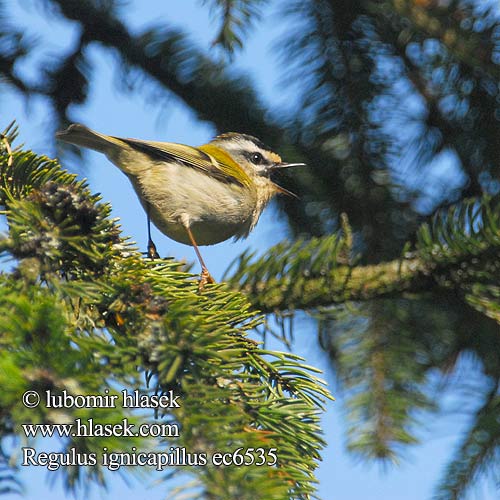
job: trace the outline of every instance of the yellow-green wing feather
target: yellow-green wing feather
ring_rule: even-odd
[[[244,170],[224,151],[216,147],[209,144],[201,146],[197,148],[181,144],[164,142],[144,141],[133,139],[126,139],[118,138],[130,146],[148,155],[161,161],[174,161],[189,167],[197,169],[215,178],[224,183],[235,184],[248,187],[251,183],[250,179]]]
[[[251,179],[243,168],[235,162],[227,152],[217,146],[210,144],[206,144],[199,147],[198,149],[209,156],[216,165],[225,175],[233,177],[242,185],[247,187],[251,185]]]

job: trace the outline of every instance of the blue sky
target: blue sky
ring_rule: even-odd
[[[419,500],[429,498],[447,460],[451,457],[458,433],[465,423],[465,418],[445,417],[435,421],[428,421],[419,436],[425,444],[409,450],[406,461],[397,467],[382,468],[356,462],[344,452],[344,444],[341,394],[338,400],[329,404],[323,420],[325,437],[328,444],[318,471],[320,497],[324,499],[355,500],[374,499],[393,500]],[[197,122],[194,115],[173,97],[155,98],[153,87],[142,96],[117,91],[117,61],[113,54],[96,46],[90,49],[95,66],[89,102],[83,107],[74,110],[74,119],[105,133],[145,139],[173,141],[196,145],[208,141],[215,131],[210,124]],[[289,95],[279,87],[279,68],[272,41],[285,27],[276,11],[276,3],[272,1],[263,18],[247,41],[245,51],[236,57],[234,65],[249,74],[269,105],[285,104]],[[145,215],[126,178],[101,155],[91,152],[85,155],[85,172],[92,191],[101,193],[104,200],[112,203],[114,216],[120,218],[124,234],[129,235],[144,250],[146,245]],[[135,0],[122,10],[127,23],[136,31],[153,22],[179,25],[204,47],[208,47],[215,36],[216,27],[202,2],[193,0],[152,0],[147,2]],[[13,119],[17,119],[21,130],[20,140],[30,149],[53,156],[54,151],[46,105],[40,98],[25,103],[17,94],[3,92],[0,98],[3,127]],[[248,248],[261,252],[286,237],[286,229],[272,206],[265,211],[255,230],[246,241],[201,248],[211,273],[218,279],[227,267],[227,263]],[[42,3],[11,0],[12,9],[27,26],[36,27],[41,36],[44,55],[57,53],[75,34],[74,26],[63,26],[51,16],[43,16]],[[108,475],[110,488],[106,495],[95,489],[80,497],[90,500],[108,498],[157,500],[165,498],[166,484],[154,485],[160,478],[154,475],[126,484],[117,473]],[[296,319],[294,351],[306,357],[307,362],[324,370],[324,376],[335,396],[335,378],[324,353],[319,350],[313,323],[302,315]],[[47,479],[55,473],[31,469],[24,469],[20,477],[25,481],[26,498],[30,500],[45,498],[56,500],[68,498],[58,481],[51,487]],[[172,242],[154,229],[153,238],[161,255],[172,255],[179,259],[196,262],[192,248]],[[493,491],[486,487],[478,490],[476,498],[487,500],[494,498]],[[20,68],[27,75],[42,59],[34,58]],[[68,170],[77,172],[81,165],[68,161],[64,165]],[[46,451],[51,444],[43,442],[37,448]],[[285,349],[275,341],[270,348]]]

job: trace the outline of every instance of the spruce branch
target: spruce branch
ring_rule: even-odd
[[[139,417],[122,408],[107,414],[95,409],[65,410],[64,421],[86,418],[108,422],[127,417],[133,422],[153,422],[155,417],[180,426],[182,435],[145,443],[134,439],[69,438],[62,443],[63,450],[75,449],[81,454],[94,452],[101,456],[104,446],[111,451],[130,451],[132,446],[165,453],[175,444],[194,456],[205,455],[209,464],[191,468],[207,498],[246,498],[309,499],[315,492],[314,470],[324,444],[318,419],[329,394],[315,369],[293,354],[264,350],[248,335],[262,320],[244,296],[221,285],[209,287],[199,295],[195,278],[172,260],[148,261],[121,236],[116,221],[109,218],[110,207],[89,191],[85,182],[62,170],[58,162],[12,146],[14,128],[4,132],[0,146],[0,202],[9,230],[0,240],[0,254],[12,261],[13,269],[0,275],[0,313],[4,319],[0,326],[0,344],[7,354],[1,361],[0,428],[3,436],[19,434],[19,423],[34,422],[54,423],[62,417],[41,405],[34,412],[18,405],[25,390],[97,394],[116,384],[151,394],[173,390],[183,403],[177,408]],[[209,462],[216,453],[238,453],[247,460],[258,457],[260,449],[276,453],[276,462],[273,466],[215,467]],[[90,480],[104,483],[103,466],[87,468],[75,467],[64,470],[67,487],[72,490]]]
[[[490,389],[483,406],[478,411],[471,427],[457,450],[455,458],[447,467],[443,478],[438,486],[435,498],[441,500],[457,500],[464,497],[466,493],[482,473],[490,473],[494,481],[498,484],[499,474],[498,466],[500,455],[500,425],[498,417],[500,409],[500,397],[498,393],[498,382]]]
[[[228,280],[231,286],[244,292],[258,309],[265,313],[301,309],[309,310],[354,301],[360,301],[399,296],[405,293],[418,293],[441,289],[453,289],[458,291],[469,304],[498,321],[498,278],[500,274],[498,255],[500,248],[500,198],[485,197],[478,200],[469,200],[438,213],[431,222],[421,226],[415,251],[404,255],[400,259],[367,266],[346,265],[341,249],[347,245],[345,235],[338,233],[327,237],[289,243],[281,243],[270,249],[265,256],[257,259],[252,254],[243,254],[228,271]]]
[[[291,243],[281,243],[267,251],[265,257],[254,259],[254,255],[244,253],[228,271],[228,281],[234,288],[239,289],[248,296],[256,308],[265,313],[302,309],[314,309],[352,301],[370,300],[379,297],[397,296],[406,291],[412,292],[428,289],[431,282],[424,262],[414,256],[375,265],[363,266],[345,265],[342,250],[345,245],[344,237],[338,234],[323,238],[313,238],[307,241],[301,240]]]
[[[222,13],[222,20],[220,29],[213,43],[215,45],[219,45],[225,49],[228,53],[231,53],[243,47],[243,40],[245,35],[251,28],[254,22],[259,20],[260,15],[260,5],[264,3],[263,0],[203,0],[204,3],[213,3]]]
[[[463,350],[475,352],[484,363],[484,372],[498,381],[498,361],[492,353],[497,351],[497,328],[485,315],[499,323],[500,297],[498,283],[500,276],[500,197],[472,199],[441,211],[418,231],[416,247],[400,259],[369,266],[346,264],[344,249],[348,244],[350,229],[345,229],[347,237],[340,233],[327,237],[292,243],[280,243],[258,260],[245,253],[234,265],[229,283],[247,294],[254,305],[266,314],[305,309],[319,318],[328,333],[322,337],[334,354],[337,374],[347,393],[346,407],[349,420],[348,445],[350,450],[363,457],[397,460],[397,449],[417,442],[413,432],[420,411],[435,411],[439,406],[430,399],[426,387],[426,378],[430,367],[448,371]],[[493,442],[485,452],[473,446],[463,450],[471,456],[458,456],[455,474],[460,473],[463,461],[479,463],[477,470],[483,471],[499,447]],[[478,312],[469,310],[470,323],[450,326],[453,309],[467,310],[470,306]],[[473,477],[461,475],[462,489],[469,484]],[[443,334],[450,328],[460,340]],[[440,303],[446,315],[438,314]],[[342,324],[342,310],[348,316]]]

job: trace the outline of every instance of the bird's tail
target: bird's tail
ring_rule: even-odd
[[[113,153],[117,148],[123,148],[124,144],[120,139],[102,134],[96,132],[80,124],[72,124],[65,130],[56,133],[56,138],[65,142],[75,145],[91,149],[108,155]]]

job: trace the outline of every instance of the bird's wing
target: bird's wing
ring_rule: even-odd
[[[224,151],[208,144],[197,148],[181,144],[164,142],[155,142],[118,138],[131,147],[157,160],[169,162],[173,161],[189,167],[194,168],[222,182],[229,184],[236,184],[242,186],[249,186],[251,182],[245,171]]]

